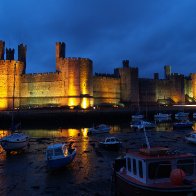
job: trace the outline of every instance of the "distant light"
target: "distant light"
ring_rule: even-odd
[[[174,105],[172,106],[177,106],[182,107],[180,106],[189,107],[196,107],[196,105]]]

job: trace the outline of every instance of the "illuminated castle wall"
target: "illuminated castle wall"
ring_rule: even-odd
[[[159,79],[158,73],[154,73],[154,79],[144,78],[138,78],[139,72],[137,67],[130,67],[128,59],[123,61],[123,66],[114,69],[114,74],[102,74],[98,73],[93,76],[93,63],[90,59],[84,58],[66,58],[65,55],[66,48],[65,43],[61,42],[56,43],[56,71],[51,73],[46,73],[26,74],[26,55],[27,47],[21,43],[18,47],[18,59],[14,61],[14,49],[5,49],[5,43],[0,40],[0,109],[11,109],[13,106],[13,96],[14,98],[14,106],[24,108],[29,107],[58,106],[66,106],[73,107],[78,106],[82,108],[85,108],[102,103],[116,104],[122,102],[128,105],[149,104],[155,104],[160,100],[170,99],[176,103],[183,103],[186,101],[194,102],[196,99],[196,74],[192,74],[191,77],[186,77],[180,74],[171,73],[171,67],[168,65],[164,67],[165,71],[165,79]],[[6,51],[6,58],[4,59],[5,53]]]
[[[14,60],[14,50],[10,49],[6,49],[6,60],[4,60],[4,49],[5,43],[0,40],[0,57],[1,55],[0,64],[0,109],[12,108],[13,95],[14,83],[14,76],[15,78],[14,105],[15,107],[19,107],[33,106],[37,107],[42,106],[79,106],[83,108],[86,108],[93,105],[93,83],[92,62],[90,59],[82,58],[65,58],[65,43],[56,43],[56,72],[53,73],[25,74],[26,62],[26,46],[20,45],[18,47],[18,61]]]

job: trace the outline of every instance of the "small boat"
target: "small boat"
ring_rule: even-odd
[[[95,134],[108,133],[110,131],[111,127],[107,125],[103,124],[101,124],[95,127],[89,128],[87,133],[88,135]]]
[[[185,135],[185,138],[184,138],[187,143],[191,143],[196,144],[196,133],[192,133]]]
[[[136,114],[131,116],[133,120],[140,120],[144,118],[144,115],[140,114]]]
[[[159,118],[163,119],[167,119],[171,118],[171,114],[159,113],[158,113],[154,115],[154,118],[159,119]]]
[[[148,121],[141,120],[139,121],[134,121],[130,123],[131,128],[134,128],[140,130],[146,128],[146,129],[155,128],[155,124]]]
[[[186,117],[190,116],[189,115],[189,113],[183,112],[179,112],[175,114],[175,118]]]
[[[66,166],[71,163],[74,159],[76,155],[76,148],[72,148],[71,145],[68,147],[63,143],[56,143],[58,144],[53,144],[48,146],[46,152],[46,159],[47,167],[50,169],[58,169]]]
[[[122,142],[121,141],[120,142],[118,138],[114,137],[108,137],[104,140],[106,141],[100,142],[99,141],[99,146],[107,150],[111,150],[115,151],[119,150],[122,146]]]
[[[3,149],[8,152],[13,151],[21,150],[28,146],[29,142],[29,137],[23,133],[16,132],[12,134],[7,136],[3,137],[0,142]]]
[[[178,129],[182,128],[180,129],[187,128],[192,128],[193,124],[194,123],[188,120],[183,120],[179,122],[175,122],[173,125],[173,128],[180,128]]]
[[[196,161],[196,155],[191,153],[181,153],[173,151],[168,148],[164,147],[153,147],[147,148],[147,147],[135,151],[131,150],[127,150],[125,156],[121,158],[116,159],[113,164],[113,179],[115,191],[115,195],[140,195],[161,196],[196,195],[196,169],[195,165]]]

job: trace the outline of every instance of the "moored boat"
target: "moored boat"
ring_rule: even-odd
[[[144,115],[142,114],[135,114],[131,116],[133,120],[140,120],[144,118]]]
[[[145,128],[148,129],[155,128],[156,127],[154,123],[148,121],[140,120],[138,121],[134,121],[130,123],[131,128],[132,128],[136,129],[141,130]]]
[[[192,133],[185,135],[185,138],[184,138],[187,143],[189,143],[196,144],[196,133],[192,132],[194,133]]]
[[[100,142],[99,141],[99,146],[107,150],[117,151],[118,150],[122,147],[122,143],[121,140],[120,142],[118,138],[114,137],[108,137],[104,140],[106,141]]]
[[[56,143],[58,144],[53,144],[48,146],[46,152],[46,159],[47,167],[50,169],[56,169],[64,167],[68,165],[75,159],[76,153],[76,148],[72,148],[70,144],[70,147],[67,147],[66,144],[62,143]]]
[[[13,133],[13,134],[3,137],[0,142],[3,149],[8,152],[13,151],[15,151],[23,149],[28,146],[29,142],[29,138],[26,134],[17,132]]]
[[[123,158],[115,160],[113,167],[113,178],[115,190],[115,195],[149,195],[153,196],[162,195],[192,195],[196,194],[196,169],[195,165],[196,161],[196,155],[191,153],[176,153],[172,152],[169,148],[161,147],[151,147],[149,148],[143,148],[138,151],[127,150],[126,154]]]
[[[164,118],[162,119],[167,119],[171,118],[171,114],[162,113],[158,113],[154,115],[154,118],[159,118],[157,119],[162,118],[160,119]]]
[[[181,129],[188,128],[192,128],[193,124],[194,123],[188,120],[181,120],[183,121],[173,123],[173,127],[174,129],[178,128]]]
[[[175,114],[175,118],[179,118],[188,117],[189,115],[189,113],[187,112],[179,112]]]
[[[110,131],[111,127],[105,124],[101,124],[95,127],[89,128],[87,133],[88,135],[95,134],[108,133]]]

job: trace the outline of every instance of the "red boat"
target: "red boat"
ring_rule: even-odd
[[[148,195],[153,196],[170,195],[174,196],[175,195],[196,195],[196,155],[189,153],[180,153],[175,151],[171,151],[169,148],[159,147],[151,147],[149,148],[143,148],[136,152],[137,151],[128,150],[123,158],[116,159],[113,165],[113,178],[115,190],[115,195],[128,196],[139,195],[143,196]]]

